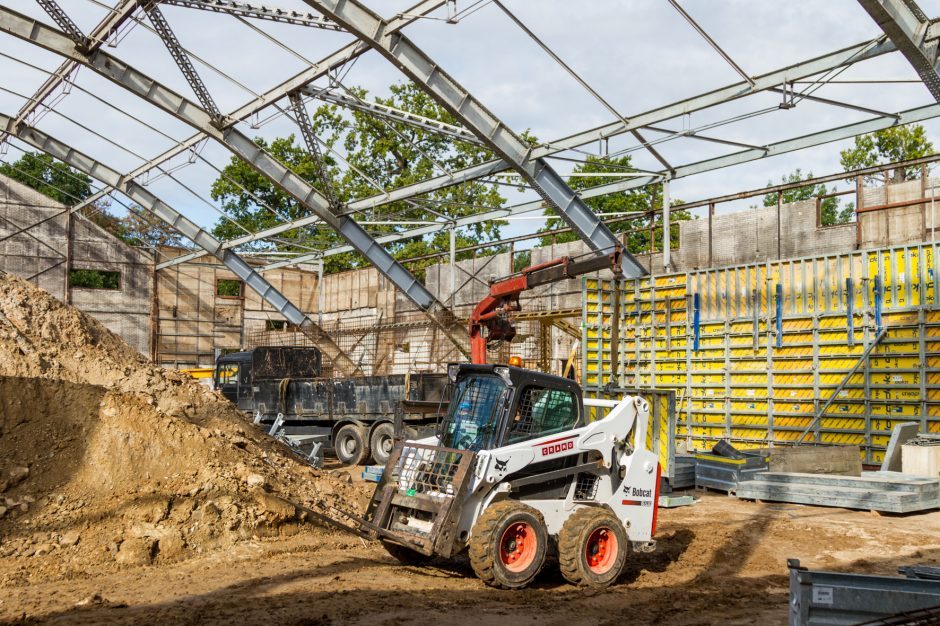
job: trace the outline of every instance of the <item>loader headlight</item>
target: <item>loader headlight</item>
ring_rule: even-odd
[[[510,372],[509,368],[504,366],[497,366],[499,367],[494,367],[494,371],[507,385],[511,385]]]
[[[447,371],[450,381],[454,383],[456,382],[459,371],[459,364],[453,363],[448,365]]]

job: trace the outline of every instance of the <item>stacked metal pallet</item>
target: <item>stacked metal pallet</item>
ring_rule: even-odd
[[[742,499],[786,502],[822,506],[828,506],[896,513],[905,513],[940,508],[940,478],[916,477],[895,472],[863,472],[860,477],[801,473],[765,472],[753,475],[752,480],[738,484],[736,495]]]

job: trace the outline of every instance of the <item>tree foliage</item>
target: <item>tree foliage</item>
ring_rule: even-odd
[[[826,226],[851,222],[854,212],[854,203],[849,202],[843,208],[838,197],[826,197],[821,202],[820,210],[821,224]],[[787,204],[814,199],[829,193],[824,184],[808,185],[789,189],[782,192],[782,203]],[[793,172],[781,178],[781,184],[789,184],[796,183],[814,178],[812,172],[808,172],[804,178],[799,167]],[[772,207],[777,205],[779,192],[772,192],[763,196],[763,206]],[[767,187],[773,186],[772,181],[768,181]],[[836,191],[834,186],[832,192]]]
[[[934,153],[934,146],[927,138],[923,125],[915,124],[891,127],[868,134],[855,137],[853,147],[840,152],[841,164],[846,172],[853,170],[923,157]],[[919,176],[919,168],[901,168],[886,171],[883,175],[865,177],[868,181],[879,180],[885,184],[903,182]]]
[[[268,141],[258,138],[256,142],[309,183],[322,191],[324,183],[331,185],[342,203],[363,198],[492,159],[492,153],[481,147],[407,125],[383,120],[357,111],[342,113],[334,106],[322,105],[310,116],[315,133],[328,146],[342,152],[349,166],[341,167],[336,156],[324,150],[329,181],[320,181],[314,161],[294,135]],[[238,158],[233,158],[213,185],[212,195],[231,219],[218,222],[213,232],[224,240],[244,234],[242,226],[253,232],[309,215],[304,207],[280,191]],[[438,190],[413,200],[390,203],[367,211],[357,216],[357,220],[369,222],[366,230],[377,236],[415,228],[417,224],[396,224],[390,222],[429,222],[429,210],[453,219],[501,205],[504,200],[495,185],[474,181]],[[374,102],[452,124],[456,123],[452,116],[414,84],[392,85],[389,98],[375,97]],[[345,243],[328,227],[318,225],[280,233],[277,250],[304,253],[311,248],[327,248]],[[449,249],[449,232],[440,231],[433,235],[385,245],[393,255],[400,258],[426,255]],[[491,221],[472,225],[460,231],[456,245],[463,247],[499,238],[501,222]],[[358,255],[350,253],[326,257],[326,271],[338,271],[361,266],[365,262]],[[272,249],[271,242],[255,242],[255,249]],[[365,99],[369,96],[364,90],[354,90],[355,96]],[[418,274],[429,261],[412,266]]]
[[[0,163],[0,173],[29,187],[66,206],[74,206],[92,195],[91,179],[45,153],[27,153],[12,163]]]
[[[645,187],[585,199],[585,203],[596,213],[605,215],[602,219],[614,233],[627,233],[627,250],[635,254],[650,252],[650,217],[645,213],[654,210],[654,250],[663,250],[663,225],[661,185],[649,185]],[[630,155],[614,158],[590,157],[583,163],[576,166],[568,185],[576,191],[582,191],[610,181],[604,178],[598,184],[598,177],[582,176],[577,174],[606,173],[626,173],[633,172]],[[681,200],[671,199],[670,222],[670,241],[673,248],[679,246],[679,233],[678,222],[691,219],[691,213],[680,208]],[[545,235],[539,239],[539,245],[544,246],[578,240],[580,236],[573,231],[552,235]],[[568,226],[562,219],[555,219],[548,222],[539,232],[547,232]],[[637,216],[610,215],[622,213],[643,213]],[[557,216],[558,212],[551,208],[546,214]]]

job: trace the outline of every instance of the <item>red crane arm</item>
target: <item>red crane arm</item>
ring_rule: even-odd
[[[469,319],[469,331],[472,363],[486,364],[486,346],[489,341],[510,340],[515,336],[515,329],[510,316],[512,312],[520,310],[519,298],[522,293],[532,288],[576,277],[588,273],[604,269],[611,269],[616,275],[620,275],[620,250],[607,255],[603,255],[576,261],[566,256],[528,267],[508,277],[491,281],[489,294],[476,306]]]

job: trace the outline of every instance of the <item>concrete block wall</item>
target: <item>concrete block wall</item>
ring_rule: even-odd
[[[0,175],[0,239],[34,223],[33,228],[0,242],[0,269],[29,280],[59,299],[70,303],[93,316],[143,354],[150,357],[152,341],[153,255],[148,251],[131,247],[79,214],[68,216],[66,207],[30,188]],[[115,290],[70,288],[68,283],[69,269],[87,269],[120,272],[120,288]]]

